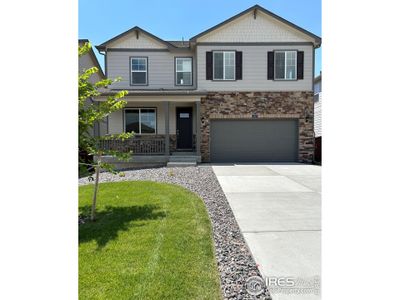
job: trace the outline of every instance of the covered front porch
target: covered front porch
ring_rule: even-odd
[[[107,125],[107,134],[110,135],[125,132],[135,132],[135,136],[124,141],[114,140],[108,140],[102,141],[101,147],[107,150],[116,150],[125,152],[132,151],[133,155],[129,162],[121,163],[110,157],[106,157],[105,159],[124,168],[134,167],[138,164],[156,165],[171,162],[189,161],[201,162],[200,146],[201,142],[200,105],[200,95],[172,95],[170,96],[129,96],[125,97],[127,104],[123,110],[112,113],[108,118]]]

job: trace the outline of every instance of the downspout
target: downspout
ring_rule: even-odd
[[[104,52],[99,50],[99,54],[104,56],[104,72],[106,79],[107,77],[107,61],[106,57],[107,51],[106,49]]]

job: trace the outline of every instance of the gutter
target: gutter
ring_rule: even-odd
[[[188,96],[192,95],[199,96],[205,96],[207,95],[207,91],[200,91],[196,90],[190,91],[186,90],[182,91],[177,90],[161,91],[156,90],[150,91],[139,91],[131,90],[127,89],[128,93],[127,97],[132,96]],[[101,96],[110,96],[114,95],[118,92],[122,91],[123,89],[121,90],[113,90],[101,93],[100,97]]]

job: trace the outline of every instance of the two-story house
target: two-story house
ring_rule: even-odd
[[[96,47],[105,58],[105,73],[108,78],[122,77],[121,81],[111,87],[99,100],[122,89],[130,91],[125,98],[128,103],[125,109],[108,116],[108,134],[132,131],[136,133],[135,138],[123,144],[108,142],[104,147],[124,147],[134,150],[133,162],[148,161],[164,163],[178,160],[179,153],[194,157],[198,162],[312,162],[314,153],[313,114],[314,50],[320,46],[322,40],[317,36],[259,6],[255,5],[223,22],[194,36],[187,41],[166,41],[136,26]]]

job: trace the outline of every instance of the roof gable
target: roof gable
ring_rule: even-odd
[[[146,49],[150,48],[163,49],[176,48],[169,43],[146,31],[137,26],[135,26],[127,31],[95,47],[101,51],[107,48],[133,48]]]
[[[190,41],[195,42],[312,42],[316,46],[320,45],[321,39],[317,36],[278,16],[258,5],[256,5],[248,9],[217,25],[191,38]]]

